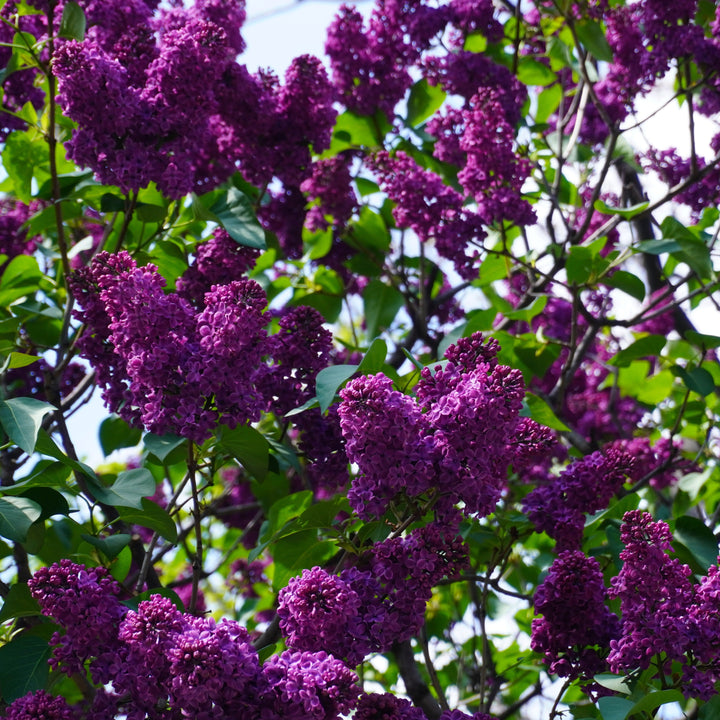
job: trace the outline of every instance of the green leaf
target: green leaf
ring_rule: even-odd
[[[23,497],[4,496],[0,500],[0,536],[19,542],[24,542],[31,525],[40,518],[42,511],[41,507],[33,501]]]
[[[681,378],[688,389],[704,397],[709,395],[715,391],[715,383],[713,377],[706,369],[698,367],[689,371],[679,365],[675,365],[671,370],[672,374]]]
[[[156,532],[168,541],[172,543],[176,543],[178,538],[177,528],[175,523],[167,511],[154,502],[146,498],[141,499],[142,509],[138,510],[134,508],[126,507],[120,507],[116,508],[121,519],[130,524],[138,525],[149,529]]]
[[[10,703],[28,693],[46,688],[49,674],[49,660],[51,653],[51,648],[47,640],[30,634],[19,634],[8,643],[0,648],[0,691],[5,702]]]
[[[371,344],[356,371],[362,374],[373,374],[379,372],[384,365],[387,354],[387,344],[382,338],[376,338]]]
[[[268,472],[269,450],[269,444],[263,435],[258,431],[250,426],[239,426],[231,430],[224,427],[220,428],[217,436],[219,445],[224,451],[228,452],[243,465],[250,475],[259,480],[264,479]]]
[[[51,405],[33,398],[12,398],[0,402],[0,422],[9,438],[25,452],[31,455],[34,451],[39,431],[44,417],[55,409]]]
[[[626,348],[619,352],[607,362],[618,367],[628,367],[635,360],[640,358],[651,357],[659,355],[666,343],[666,338],[659,335],[650,335],[639,339]]]
[[[105,487],[95,480],[89,483],[91,492],[98,501],[107,505],[128,507],[143,510],[142,499],[153,495],[156,489],[155,479],[147,468],[139,468],[120,472],[111,487]]]
[[[541,124],[546,123],[552,114],[556,111],[560,104],[563,94],[561,84],[552,85],[541,92],[538,97],[536,114],[535,118],[536,122]]]
[[[433,115],[442,105],[446,97],[446,94],[439,85],[430,85],[424,77],[412,86],[408,100],[408,113],[407,122],[410,127],[416,127]]]
[[[630,712],[634,706],[633,702],[627,699],[618,697],[603,697],[598,700],[597,704],[603,720],[624,720]]]
[[[14,618],[40,615],[41,611],[37,601],[33,598],[27,585],[23,583],[18,583],[11,586],[0,611],[0,623]]]
[[[583,46],[598,60],[610,63],[613,59],[613,52],[609,45],[602,27],[599,23],[591,20],[586,20],[576,24],[575,27],[578,37]]]
[[[639,242],[638,246],[639,250],[644,253],[654,255],[658,255],[666,253],[675,252],[680,250],[680,246],[675,240],[669,239],[656,239]]]
[[[398,312],[404,305],[404,297],[397,289],[375,278],[364,289],[362,294],[364,303],[366,330],[370,337],[376,336],[379,332],[388,328],[394,320]]]
[[[669,703],[680,702],[684,701],[684,695],[679,689],[667,689],[648,693],[631,708],[630,715],[639,715],[642,713],[647,713],[652,717],[656,716],[653,711],[661,706]]]
[[[123,549],[129,545],[131,538],[130,534],[119,533],[105,537],[97,537],[86,534],[82,534],[82,539],[98,549],[110,560],[115,559]]]
[[[644,283],[639,277],[629,272],[622,270],[616,270],[614,273],[603,278],[603,282],[610,287],[618,289],[626,293],[640,302],[644,299],[646,292]]]
[[[530,322],[533,318],[541,313],[546,307],[548,299],[544,294],[536,298],[528,305],[514,310],[510,310],[503,313],[504,317],[512,320]]]
[[[86,24],[86,20],[85,15],[82,9],[76,2],[71,1],[64,4],[59,31],[59,36],[64,39],[81,41],[85,38]]]
[[[185,443],[185,439],[174,435],[167,435],[159,436],[148,433],[143,438],[143,443],[148,452],[153,455],[163,464],[171,452]]]
[[[589,280],[593,269],[593,256],[592,252],[589,248],[582,246],[571,247],[566,259],[566,269],[568,281],[572,283],[583,284]]]
[[[267,249],[265,238],[265,232],[259,223],[250,198],[235,187],[231,187],[223,198],[222,196],[212,207],[211,212],[215,215],[222,226],[238,244],[261,250]]]
[[[541,398],[531,393],[526,393],[523,409],[520,414],[524,417],[529,417],[541,425],[560,431],[569,431],[569,429],[555,414],[548,404]]]
[[[122,448],[134,447],[138,445],[141,439],[141,430],[136,428],[132,428],[120,417],[114,416],[105,419],[100,425],[99,434],[100,444],[104,454],[108,455],[115,450]]]
[[[24,489],[21,496],[39,505],[42,511],[39,519],[43,520],[56,515],[70,516],[70,508],[67,500],[61,493],[51,487],[39,486],[35,486]]]
[[[358,365],[334,365],[323,369],[316,375],[316,396],[322,413],[325,413],[334,400],[337,393],[340,388],[358,369]]]
[[[518,80],[525,85],[532,86],[545,86],[554,83],[557,79],[557,75],[548,66],[541,62],[532,58],[526,57],[519,60],[517,75]]]
[[[11,260],[6,267],[0,280],[0,306],[11,305],[21,298],[28,296],[35,295],[38,289],[39,281],[44,277],[39,268],[36,258],[25,255],[19,255]]]
[[[703,349],[715,349],[720,347],[720,336],[710,335],[700,333],[690,330],[684,334],[685,339],[692,344]]]
[[[46,164],[46,149],[43,143],[34,142],[29,133],[16,131],[10,134],[5,141],[5,145],[2,155],[3,166],[13,183],[13,188],[16,196],[25,203],[29,203],[32,196],[32,184],[33,174],[36,166],[40,166]]]
[[[302,570],[327,563],[339,550],[333,541],[318,541],[317,530],[308,530],[279,540],[273,549],[274,571],[272,583],[274,591],[278,591],[287,585],[289,579],[299,574]]]
[[[334,155],[347,148],[364,146],[370,148],[378,147],[381,143],[382,139],[372,117],[358,115],[349,111],[347,111],[338,116],[333,132],[333,136],[330,149],[327,153]]]
[[[60,450],[54,441],[45,430],[41,429],[39,433],[35,448],[38,453],[54,458],[64,465],[73,469],[74,471],[86,476],[88,478],[97,482],[97,477],[93,469],[84,463],[72,460]]]
[[[310,491],[301,491],[279,500],[273,504],[268,513],[268,519],[267,532],[263,532],[263,538],[267,539],[273,535],[292,519],[298,517],[302,514],[311,506],[313,499],[313,493]]]
[[[145,223],[159,223],[163,222],[167,214],[167,210],[163,206],[145,203],[138,203],[135,213],[139,220]]]
[[[171,600],[177,609],[181,612],[185,612],[185,608],[182,601],[175,591],[168,588],[155,588],[150,590],[145,591],[130,599],[123,601],[123,604],[128,607],[131,611],[137,612],[139,604],[144,601],[150,600],[154,596],[159,596]]]
[[[683,555],[676,545],[680,542],[688,550],[690,557],[680,557],[684,561],[691,565],[694,571],[700,574],[706,574],[709,567],[718,564],[718,543],[712,531],[698,518],[690,516],[682,516],[676,520],[673,536],[676,541],[674,547],[679,556]]]
[[[613,207],[608,205],[602,200],[597,200],[594,204],[594,209],[603,214],[608,215],[616,215],[626,220],[632,219],[646,211],[649,206],[649,202],[646,201],[629,207]]]
[[[300,406],[286,413],[284,417],[288,418],[302,413],[311,408],[318,407],[318,402],[317,397],[311,398]]]
[[[37,356],[19,352],[11,352],[6,363],[6,369],[14,369],[28,366],[36,362],[40,358]]]

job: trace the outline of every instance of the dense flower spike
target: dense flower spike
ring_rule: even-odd
[[[524,509],[538,532],[545,532],[556,540],[558,552],[579,548],[582,538],[585,516],[606,508],[612,498],[622,486],[626,477],[634,471],[633,458],[622,450],[610,447],[603,453],[599,451],[574,462],[557,477],[550,477],[546,484],[536,488],[525,498]]]
[[[43,690],[34,692],[30,692],[26,695],[16,700],[9,705],[4,716],[8,720],[76,720],[77,715],[62,697],[53,697]]]
[[[22,226],[36,213],[42,208],[39,202],[33,202],[28,205],[19,201],[14,202],[8,199],[1,199],[0,204],[0,254],[7,256],[8,261],[19,255],[32,255],[37,248],[40,241],[39,236],[27,238],[27,232]]]
[[[407,700],[388,693],[370,693],[361,695],[354,717],[358,720],[426,720],[426,716],[421,709],[414,706]]]
[[[551,673],[564,677],[590,679],[606,667],[605,657],[609,648],[610,641],[616,639],[619,633],[619,620],[605,607],[606,592],[600,567],[596,559],[587,557],[581,551],[562,551],[552,565],[543,583],[537,588],[534,598],[535,613],[544,616],[533,620],[531,647],[543,655]]]
[[[663,653],[667,660],[682,660],[690,646],[687,611],[692,601],[691,569],[676,559],[671,559],[666,552],[672,551],[672,536],[667,524],[662,521],[654,522],[648,513],[633,511],[625,514],[621,531],[621,539],[625,546],[619,557],[625,562],[618,576],[613,578],[609,595],[620,600],[622,617],[621,636],[612,642],[608,661],[612,672],[618,673],[635,668],[647,669],[655,656]]]

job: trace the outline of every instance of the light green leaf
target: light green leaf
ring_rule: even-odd
[[[560,431],[569,431],[569,429],[555,414],[548,404],[541,398],[531,393],[526,393],[523,409],[520,414],[524,417],[529,417],[541,425]]]
[[[53,407],[47,403],[31,398],[21,397],[23,398],[12,398],[0,402],[0,422],[11,441],[20,447],[25,453],[32,454],[35,448],[39,431],[44,417],[49,413],[54,411]]]
[[[622,270],[617,270],[614,273],[603,278],[603,282],[610,287],[618,289],[626,293],[640,302],[644,299],[646,292],[643,281],[635,275],[629,272]]]
[[[379,372],[383,367],[387,354],[387,344],[382,338],[376,338],[371,344],[356,371],[362,374],[373,374]]]
[[[407,122],[410,127],[416,127],[433,115],[442,105],[446,97],[446,93],[442,89],[439,84],[435,85],[430,85],[425,78],[423,78],[415,83],[411,89],[408,101],[408,113]]]
[[[369,336],[373,337],[390,326],[394,320],[398,312],[404,305],[404,297],[396,288],[379,280],[372,280],[363,290],[366,329]]]
[[[13,352],[9,355],[6,367],[8,369],[14,369],[28,366],[38,361],[40,357],[20,352]]]
[[[162,464],[171,452],[182,445],[186,439],[172,435],[167,435],[159,436],[148,433],[143,438],[143,443],[148,452],[155,456]]]
[[[626,348],[619,352],[607,362],[618,367],[628,367],[635,359],[655,356],[659,355],[666,343],[666,338],[659,335],[650,335],[639,339]]]

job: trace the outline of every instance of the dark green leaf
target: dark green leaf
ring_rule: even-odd
[[[653,711],[661,706],[670,703],[681,702],[685,699],[683,693],[677,689],[667,689],[648,693],[639,701],[633,706],[630,712],[632,715],[649,714],[653,717],[656,717]]]
[[[358,369],[358,365],[334,365],[323,369],[318,374],[316,378],[316,396],[322,413],[325,413],[334,400],[336,394],[340,388]]]
[[[50,487],[37,486],[25,489],[21,496],[39,505],[42,511],[41,515],[39,519],[42,520],[58,515],[68,516],[70,513],[70,507],[65,497],[58,491]]]
[[[638,244],[638,249],[646,254],[659,255],[665,253],[678,252],[681,248],[676,240],[662,238],[664,239],[658,239],[643,241]]]
[[[396,288],[379,280],[372,280],[363,291],[366,328],[368,335],[372,337],[376,335],[381,331],[387,329],[393,322],[398,312],[404,305],[404,297]]]
[[[110,560],[115,559],[123,549],[128,546],[131,540],[131,535],[120,533],[119,534],[111,535],[107,537],[97,537],[86,534],[82,534],[82,539],[98,549]]]
[[[166,208],[162,206],[152,204],[138,203],[135,213],[139,220],[146,223],[160,223],[164,221],[167,213]]]
[[[9,438],[25,452],[29,454],[33,453],[43,418],[55,409],[50,405],[33,398],[12,398],[0,402],[0,422]]]
[[[446,94],[442,89],[439,84],[431,85],[423,78],[415,83],[411,89],[408,101],[408,113],[407,122],[410,127],[416,127],[433,115],[441,106],[446,98]]]
[[[639,339],[626,348],[617,353],[614,357],[609,360],[609,363],[618,367],[627,367],[635,360],[639,358],[650,357],[659,355],[666,343],[666,338],[659,335],[651,335]]]
[[[136,428],[132,428],[120,417],[114,416],[105,419],[100,425],[99,434],[100,444],[104,454],[108,455],[115,450],[122,448],[134,447],[138,445],[141,439],[141,430]]]
[[[690,516],[682,516],[676,520],[673,536],[677,543],[681,543],[689,551],[690,557],[681,559],[690,563],[696,573],[705,575],[709,567],[717,564],[718,554],[718,543],[712,531],[698,518]],[[675,546],[675,550],[681,555],[679,547]]]
[[[153,495],[156,489],[155,479],[147,468],[138,468],[120,472],[111,487],[106,487],[95,481],[89,483],[91,491],[97,500],[107,505],[128,507],[142,510],[142,499]]]
[[[243,193],[235,187],[231,187],[225,196],[212,206],[211,211],[215,215],[222,226],[238,244],[261,250],[266,250],[265,232],[257,219],[251,200]]]
[[[52,457],[68,467],[72,468],[76,472],[80,473],[97,482],[97,477],[93,469],[84,463],[72,460],[60,450],[46,431],[41,429],[39,433],[35,449],[39,453]]]
[[[168,588],[155,588],[151,590],[145,591],[130,599],[123,601],[123,604],[133,611],[137,611],[139,604],[144,601],[151,599],[154,595],[170,599],[180,612],[185,612],[185,608],[182,601],[175,591]]]
[[[617,269],[614,273],[603,278],[603,282],[609,286],[621,290],[639,301],[643,300],[645,296],[645,287],[643,281],[635,275],[629,272]]]
[[[86,20],[85,15],[82,9],[76,2],[71,1],[64,4],[63,8],[59,32],[59,36],[64,39],[81,41],[85,38],[86,24]]]
[[[692,344],[703,349],[715,349],[720,347],[720,336],[702,334],[695,331],[689,330],[684,335],[685,339]]]
[[[274,591],[278,591],[287,585],[289,579],[299,574],[302,570],[326,563],[337,553],[337,548],[334,542],[328,541],[318,541],[317,530],[308,530],[279,540],[273,549],[274,571],[272,583]]]
[[[153,454],[162,464],[171,452],[182,445],[185,441],[184,438],[172,435],[159,436],[148,433],[143,438],[143,443],[148,452]]]
[[[144,497],[141,502],[142,506],[141,510],[128,507],[118,507],[117,509],[121,519],[130,524],[138,525],[149,529],[156,532],[168,541],[172,543],[177,542],[178,537],[176,525],[169,513],[154,502]]]
[[[677,242],[680,247],[680,252],[672,253],[680,261],[685,263],[703,279],[708,279],[713,277],[713,267],[710,252],[710,248],[700,239],[694,239],[678,238]]]
[[[525,417],[529,417],[539,424],[561,431],[568,431],[569,429],[555,414],[546,402],[541,398],[531,393],[526,393],[523,410],[521,412],[521,416]]]
[[[251,426],[239,426],[231,430],[224,427],[218,431],[218,443],[221,448],[230,454],[241,463],[248,473],[260,481],[267,475],[268,469],[269,447],[268,442],[262,434]]]
[[[630,712],[634,706],[633,702],[627,699],[619,697],[601,697],[597,703],[603,720],[624,720]]]
[[[5,496],[0,499],[0,535],[10,540],[21,542],[25,542],[30,526],[42,515],[42,509],[38,504],[24,497]]]
[[[371,344],[357,369],[360,374],[373,374],[379,372],[383,367],[387,353],[387,344],[382,338],[376,338]]]
[[[689,371],[678,364],[670,369],[674,375],[681,378],[688,389],[704,397],[709,395],[715,391],[715,383],[711,374],[703,368],[695,368]]]
[[[586,20],[576,24],[575,27],[579,40],[588,51],[598,60],[610,63],[613,59],[613,53],[605,36],[605,32],[600,24],[592,20]]]
[[[5,598],[2,608],[0,610],[0,623],[16,617],[36,616],[41,614],[40,608],[36,600],[33,598],[27,585],[23,583],[18,583],[11,586],[8,594]]]
[[[101,196],[100,203],[100,208],[102,213],[117,212],[125,212],[126,208],[126,202],[124,198],[110,193],[105,193]]]
[[[46,687],[49,674],[49,660],[51,653],[51,649],[47,640],[42,638],[27,634],[20,634],[0,648],[0,691],[5,702],[10,703],[32,691],[37,691]]]

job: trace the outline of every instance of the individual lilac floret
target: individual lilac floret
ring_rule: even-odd
[[[7,708],[3,717],[7,720],[76,720],[78,716],[62,697],[55,697],[42,690],[31,692],[12,702]]]
[[[626,478],[634,468],[633,457],[619,449],[609,447],[605,453],[598,451],[570,464],[558,477],[551,477],[547,484],[536,487],[524,500],[524,510],[539,532],[545,532],[556,541],[556,551],[579,549],[582,542],[585,516],[605,509],[614,495],[620,490]]]
[[[362,695],[357,705],[353,720],[426,720],[425,714],[421,709],[416,707],[408,700],[389,693],[372,693]]]
[[[534,598],[535,613],[543,616],[532,621],[531,648],[543,655],[551,673],[572,679],[580,678],[587,681],[606,668],[605,657],[609,648],[610,641],[617,638],[619,633],[619,620],[605,605],[606,592],[600,567],[596,559],[587,557],[581,551],[565,551],[554,561],[544,581],[537,588]]]
[[[91,666],[96,682],[108,682],[107,664],[117,648],[118,626],[127,609],[117,600],[121,588],[103,567],[89,568],[63,559],[58,563],[40,568],[27,583],[33,597],[38,603],[44,615],[52,618],[65,630],[64,634],[56,631],[50,643],[57,646],[53,652],[52,664],[70,675],[76,672],[84,672],[84,663],[89,659],[93,659]]]
[[[297,652],[288,651],[272,656],[262,667],[261,684],[265,689],[260,698],[261,717],[268,720],[337,720],[340,715],[347,713],[355,706],[360,692],[356,684],[358,677],[341,661],[323,652]]]
[[[646,669],[657,655],[664,654],[666,661],[682,660],[686,651],[690,649],[688,627],[688,609],[692,603],[693,593],[690,568],[675,558],[671,559],[667,553],[672,550],[672,533],[664,521],[653,522],[651,514],[639,511],[625,513],[621,530],[621,539],[625,546],[620,555],[623,565],[621,571],[612,581],[609,596],[620,600],[622,619],[620,639],[611,641],[611,650],[608,660],[612,672],[618,674],[637,668]]]

